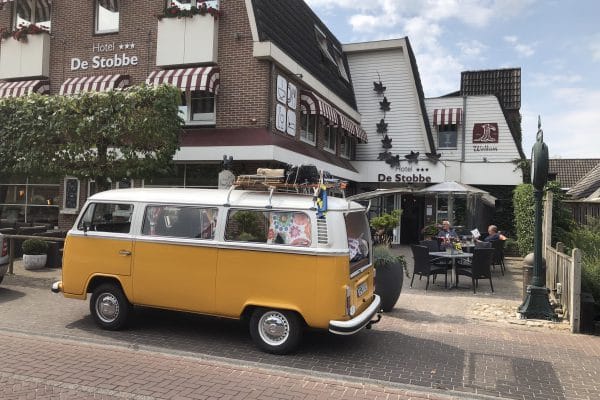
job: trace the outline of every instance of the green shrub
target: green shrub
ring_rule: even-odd
[[[23,254],[30,255],[42,255],[47,254],[48,247],[48,243],[41,239],[27,239],[22,243]]]
[[[398,226],[402,210],[397,209],[389,213],[384,213],[377,217],[373,217],[370,221],[370,225],[375,229],[379,230],[383,230],[387,232]]]
[[[533,192],[533,186],[530,184],[521,184],[516,187],[514,191],[513,200],[515,219],[515,227],[517,238],[517,245],[519,250],[519,254],[523,256],[533,251],[534,245],[535,221],[535,206]]]
[[[504,251],[505,255],[512,256],[517,256],[520,254],[519,251],[518,243],[515,239],[507,238],[505,242],[505,247]]]
[[[591,220],[587,225],[583,225],[573,229],[569,236],[569,243],[566,244],[571,248],[579,248],[582,252],[582,290],[591,292],[597,302],[600,302],[600,220]]]

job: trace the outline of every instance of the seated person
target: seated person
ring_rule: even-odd
[[[437,237],[440,242],[440,246],[445,249],[451,241],[458,241],[459,238],[455,230],[451,226],[449,221],[446,220],[442,222],[442,229],[438,232]]]
[[[504,240],[507,238],[506,237],[498,232],[498,229],[496,225],[490,225],[488,228],[488,235],[484,238],[483,242],[490,242],[498,240]],[[477,239],[478,242],[481,242],[481,240]]]

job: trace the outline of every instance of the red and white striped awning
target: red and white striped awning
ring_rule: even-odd
[[[367,143],[367,134],[358,124],[340,112],[334,107],[314,93],[314,92],[306,90],[302,90],[300,94],[300,102],[301,110],[310,114],[315,114],[324,117],[328,125],[339,126],[351,135],[356,137],[363,142]]]
[[[183,90],[188,90],[207,91],[211,93],[217,94],[220,82],[218,67],[203,67],[153,71],[146,80],[146,83],[151,85],[168,84],[173,85]]]
[[[34,93],[43,94],[48,93],[50,89],[49,81],[45,80],[32,80],[28,81],[20,81],[6,82],[0,81],[0,97],[18,97]]]
[[[302,90],[300,96],[301,107],[303,107],[311,114],[316,114],[324,117],[329,125],[339,125],[339,114],[336,109],[324,100],[314,93],[310,91]]]
[[[361,126],[349,118],[342,114],[338,114],[340,115],[340,124],[342,129],[346,130],[349,134],[358,138],[361,142],[367,143],[367,134]]]
[[[61,86],[59,94],[62,95],[69,95],[89,91],[98,91],[100,92],[124,88],[130,85],[130,79],[129,75],[121,75],[118,74],[114,75],[105,75],[81,77],[68,78]]]
[[[454,124],[459,125],[462,123],[462,108],[449,108],[445,109],[434,109],[433,116],[433,126],[442,125],[450,125]]]

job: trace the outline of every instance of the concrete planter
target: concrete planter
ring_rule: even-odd
[[[47,255],[46,254],[40,255],[28,255],[24,254],[23,257],[24,268],[28,270],[33,270],[43,268],[45,267],[47,259]]]

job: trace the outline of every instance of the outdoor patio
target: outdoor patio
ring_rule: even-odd
[[[493,294],[487,280],[480,280],[476,293],[473,293],[471,281],[468,277],[461,277],[458,288],[444,288],[444,281],[442,276],[434,283],[430,283],[429,290],[425,291],[426,279],[419,280],[416,276],[412,289],[410,285],[410,279],[405,276],[401,295],[393,311],[387,314],[407,321],[428,324],[444,324],[445,320],[453,321],[460,320],[479,320],[496,324],[508,324],[525,327],[542,327],[570,331],[568,320],[557,323],[549,321],[520,319],[516,309],[522,303],[523,289],[523,259],[516,257],[505,257],[506,270],[504,276],[497,265],[492,273],[494,289]],[[412,276],[413,264],[413,257],[409,246],[403,245],[392,250],[396,253],[405,257],[409,274]]]

